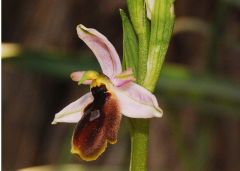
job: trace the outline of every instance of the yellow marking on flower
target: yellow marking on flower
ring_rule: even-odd
[[[91,82],[90,88],[97,87],[102,86],[100,85],[105,85],[108,90],[109,88],[109,86],[111,83],[108,78],[104,75],[98,75],[98,77],[92,81],[92,84]]]
[[[111,144],[116,144],[117,143],[117,139],[114,141],[109,141],[109,140],[107,141]]]
[[[107,140],[106,140],[100,150],[95,154],[91,156],[88,156],[84,155],[84,153],[78,148],[73,145],[72,144],[71,153],[77,155],[82,159],[86,161],[91,161],[95,160],[106,150],[107,146]]]
[[[81,79],[78,83],[79,85],[83,83],[84,81],[89,80],[93,80],[97,79],[97,78],[99,75],[99,73],[95,71],[89,70],[91,71],[86,71],[83,75]]]
[[[92,161],[97,159],[106,149],[108,145],[108,141],[110,144],[114,144],[117,143],[117,139],[114,141],[106,140],[100,150],[95,154],[91,156],[87,156],[82,152],[80,148],[78,148],[72,144],[71,153],[76,155],[80,157],[82,159],[86,161]]]
[[[83,75],[81,79],[78,83],[79,85],[83,83],[84,81],[88,80],[92,80],[92,82],[90,86],[90,88],[97,87],[101,86],[99,85],[104,85],[108,88],[110,88],[111,83],[107,76],[103,75],[104,74],[99,74],[98,72],[90,70],[91,71],[86,71]]]

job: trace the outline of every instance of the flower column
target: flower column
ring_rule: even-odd
[[[121,10],[120,11],[123,27],[123,49],[124,59],[123,63],[126,68],[133,68],[138,83],[147,89],[153,92],[155,88],[169,44],[174,23],[174,13],[173,0],[127,0],[128,9],[131,21],[129,20],[126,14]],[[148,138],[149,130],[149,119],[130,119],[131,131],[131,152],[130,171],[147,171]]]

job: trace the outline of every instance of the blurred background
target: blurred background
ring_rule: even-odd
[[[47,166],[42,170],[85,170],[128,170],[130,145],[129,133],[126,127],[128,121],[125,117],[122,122],[117,144],[109,146],[105,153],[95,162],[84,162],[70,154],[70,140],[75,124],[66,124],[50,125],[55,113],[88,91],[89,87],[76,85],[69,77],[71,71],[91,69],[99,69],[98,64],[91,51],[77,36],[75,26],[81,23],[88,27],[95,28],[108,37],[122,57],[122,32],[119,8],[126,9],[126,2],[122,0],[43,0],[39,1],[25,0],[2,0],[2,95],[2,143],[3,171],[11,171],[29,167],[43,165],[55,165],[54,169]],[[240,171],[240,165],[240,9],[240,0],[204,0],[200,1],[186,0],[177,0],[175,4],[176,21],[174,31],[164,67],[155,93],[165,114],[163,118],[151,120],[150,137],[149,171]],[[58,166],[68,164],[65,168]]]

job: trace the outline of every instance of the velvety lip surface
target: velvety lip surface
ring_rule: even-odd
[[[102,86],[92,88],[91,91],[95,100],[85,108],[84,114],[82,118],[77,125],[74,132],[72,140],[72,153],[76,154],[81,158],[88,161],[97,159],[96,158],[104,152],[108,142],[114,144],[117,140],[117,135],[120,124],[121,119],[121,115],[119,109],[117,101],[113,94],[108,92],[105,85],[100,85]]]

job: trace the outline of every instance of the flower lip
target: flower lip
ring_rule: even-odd
[[[91,91],[94,97],[94,101],[85,108],[83,118],[79,122],[76,127],[72,139],[72,148],[71,152],[77,155],[81,158],[87,161],[91,161],[97,158],[104,152],[106,147],[108,143],[114,144],[117,140],[117,135],[120,125],[121,117],[117,100],[113,94],[109,92],[106,86],[103,83],[102,85],[91,88]]]

